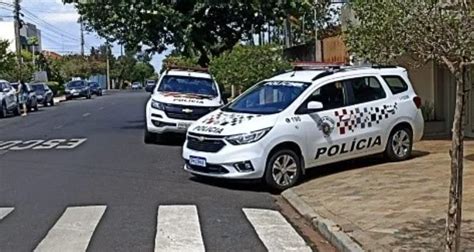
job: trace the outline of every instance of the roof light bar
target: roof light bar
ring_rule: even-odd
[[[171,65],[173,66],[168,66],[167,68],[168,72],[170,70],[181,70],[194,72],[198,72],[209,73],[208,68],[196,67],[191,67],[181,66]]]
[[[338,69],[346,65],[342,62],[336,62],[332,63],[328,62],[315,62],[305,61],[307,62],[301,61],[303,62],[296,62],[292,63],[293,66],[293,70],[319,70],[334,69]]]

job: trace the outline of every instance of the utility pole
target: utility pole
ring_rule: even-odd
[[[79,21],[80,23],[81,39],[81,56],[84,56],[84,43],[85,45],[84,38],[84,29],[82,19],[81,17]]]
[[[109,53],[109,49],[110,51],[109,45],[110,44],[106,43],[106,73],[107,71],[106,76],[107,88],[110,89],[111,89],[110,76],[110,70]]]
[[[21,71],[22,60],[21,53],[21,48],[20,31],[22,24],[21,26],[20,9],[20,0],[15,0],[14,5],[14,25],[15,35],[16,55],[17,59],[18,75],[17,77],[19,81],[20,80],[22,76]]]

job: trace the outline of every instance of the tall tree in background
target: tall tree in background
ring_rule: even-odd
[[[8,40],[0,40],[0,74],[3,72],[10,70],[15,64],[15,56],[13,53],[8,50],[9,44]]]
[[[474,62],[474,13],[472,4],[467,1],[455,1],[449,4],[444,1],[423,0],[413,1],[405,1],[391,0],[383,1],[361,0],[354,0],[351,5],[358,20],[348,30],[347,39],[351,52],[374,63],[394,63],[400,56],[409,55],[419,62],[435,61],[445,65],[454,77],[456,82],[456,97],[454,119],[452,128],[451,167],[451,176],[449,194],[449,205],[447,213],[446,232],[446,251],[459,251],[460,240],[463,178],[463,150],[464,128],[463,121],[465,110],[467,90],[470,86],[466,77],[468,69]]]
[[[198,56],[200,65],[208,65],[211,56],[216,56],[227,50],[232,49],[236,43],[264,30],[266,26],[282,19],[286,19],[289,11],[297,8],[301,1],[295,0],[238,0],[220,1],[198,0],[168,0],[146,1],[120,1],[104,0],[99,3],[95,1],[84,1],[62,0],[66,3],[74,3],[87,29],[96,31],[101,36],[113,41],[118,41],[122,44],[126,44],[129,49],[136,50],[139,45],[145,45],[152,51],[160,53],[172,45],[187,56]]]

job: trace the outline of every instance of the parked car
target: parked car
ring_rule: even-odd
[[[26,83],[28,94],[27,100],[26,102],[27,110],[30,111],[38,111],[38,101],[37,96],[34,90],[31,86],[30,84]],[[12,83],[11,85],[14,90],[17,91],[19,86],[19,83]]]
[[[185,134],[189,126],[195,121],[225,104],[224,100],[225,96],[220,90],[218,85],[207,69],[197,68],[181,68],[175,67],[169,69],[162,74],[158,86],[155,91],[151,96],[146,106],[146,125],[144,141],[147,143],[152,143],[162,135],[169,133],[180,133]]]
[[[37,100],[39,104],[41,104],[46,107],[47,106],[54,106],[54,96],[52,90],[44,83],[32,83],[34,84],[30,84],[31,88],[33,89],[36,94]]]
[[[416,94],[410,82],[406,69],[399,67],[365,67],[323,66],[315,64],[314,68],[296,68],[292,71],[263,81],[252,87],[227,105],[201,118],[189,127],[183,149],[182,156],[185,162],[185,170],[195,175],[231,179],[261,179],[270,187],[277,190],[283,190],[296,184],[305,173],[305,169],[350,159],[383,153],[389,161],[400,161],[408,159],[412,152],[413,142],[420,140],[423,134],[424,122],[421,110],[421,99]]]
[[[4,118],[5,117],[10,113],[14,113],[15,115],[19,115],[20,113],[20,108],[16,94],[16,90],[14,90],[11,86],[8,81],[2,80],[0,80],[0,107],[1,105],[0,112],[0,118]]]
[[[89,82],[88,84],[91,90],[91,92],[92,94],[97,96],[101,96],[103,95],[103,91],[102,88],[99,83],[95,82]]]
[[[157,83],[153,80],[147,80],[146,82],[145,91],[148,92],[152,93],[154,91],[156,84]]]
[[[131,85],[131,89],[134,90],[138,90],[143,88],[141,83],[139,82],[133,82]]]
[[[68,82],[65,86],[65,92],[66,100],[69,100],[73,98],[85,97],[87,99],[91,99],[92,95],[91,89],[90,88],[87,82],[83,80],[76,80]]]

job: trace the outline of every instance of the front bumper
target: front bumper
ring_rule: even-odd
[[[234,179],[258,179],[263,177],[265,170],[267,153],[265,152],[265,148],[260,142],[241,145],[232,145],[228,143],[219,151],[215,153],[199,151],[188,148],[188,140],[184,143],[182,156],[185,161],[184,170],[193,174],[210,177]],[[205,158],[206,160],[206,167],[201,167],[190,165],[189,162],[191,156]],[[251,162],[254,171],[240,171],[234,165],[242,162]]]
[[[195,121],[185,120],[181,120],[168,118],[164,112],[160,110],[149,108],[147,111],[146,119],[147,129],[149,132],[161,134],[166,133],[177,133],[184,134],[187,132],[187,128]]]

